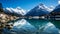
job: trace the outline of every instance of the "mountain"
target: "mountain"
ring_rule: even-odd
[[[60,5],[56,6],[54,10],[51,12],[60,12]]]
[[[59,6],[58,4],[52,12],[49,13],[53,16],[54,15],[60,15],[60,3]]]
[[[22,16],[26,14],[27,11],[22,9],[23,8],[18,7],[16,8],[7,8],[3,9],[5,10],[5,13],[14,15],[18,16]]]
[[[51,12],[51,9],[47,7],[43,4],[42,3],[40,4],[29,11],[25,16],[40,16],[48,14]]]

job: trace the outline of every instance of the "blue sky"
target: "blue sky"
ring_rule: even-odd
[[[26,10],[29,10],[36,6],[40,3],[42,3],[49,7],[50,6],[54,6],[58,5],[58,0],[0,0],[0,3],[2,3],[4,8],[9,7],[15,8],[19,6],[20,7]]]

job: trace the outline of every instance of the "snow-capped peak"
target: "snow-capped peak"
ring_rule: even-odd
[[[41,3],[42,4],[37,5],[40,7],[37,9],[42,9],[46,10],[50,12],[53,10],[53,6],[50,7],[52,8],[49,8],[45,5]]]
[[[39,8],[43,9],[47,8],[44,4],[40,3],[42,4],[39,4]]]
[[[18,7],[16,8],[7,8],[5,9],[9,11],[6,12],[10,11],[8,12],[20,14],[22,15],[25,15],[26,14],[26,10],[21,9],[23,8]]]
[[[23,8],[20,7],[15,8],[21,10]]]

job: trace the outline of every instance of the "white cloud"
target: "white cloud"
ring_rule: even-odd
[[[60,4],[60,0],[58,2],[58,4]]]

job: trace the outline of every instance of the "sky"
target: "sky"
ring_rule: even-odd
[[[60,0],[0,0],[0,4],[1,2],[4,8],[9,7],[16,8],[17,7],[21,7],[22,9],[29,10],[33,8],[41,3],[42,3],[49,7],[51,6],[55,6],[54,7],[58,5],[58,1]],[[60,3],[60,2],[59,1],[59,3]]]

